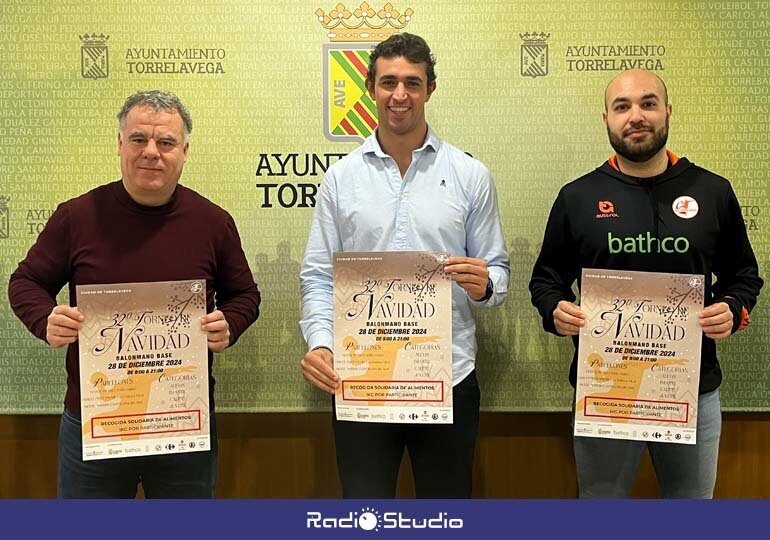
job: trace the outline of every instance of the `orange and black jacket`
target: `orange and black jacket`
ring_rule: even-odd
[[[545,330],[556,334],[552,313],[560,300],[575,301],[572,284],[579,280],[582,268],[697,274],[705,275],[705,305],[723,301],[729,305],[734,317],[733,332],[745,327],[762,285],[756,258],[748,238],[739,203],[730,183],[725,179],[669,152],[669,166],[665,172],[653,178],[639,179],[625,175],[618,170],[614,156],[597,169],[562,187],[551,210],[540,254],[535,264],[529,286],[533,305],[539,310]],[[711,391],[720,386],[722,375],[716,355],[715,341],[704,336],[701,354],[700,394]],[[576,363],[573,355],[569,379],[574,387],[576,379]]]

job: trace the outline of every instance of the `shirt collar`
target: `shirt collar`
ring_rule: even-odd
[[[362,146],[363,153],[368,154],[372,153],[381,158],[390,157],[382,149],[376,136],[377,130],[365,140]],[[438,151],[441,141],[437,136],[430,126],[428,126],[428,130],[423,144],[414,151],[417,152],[421,152],[427,148],[431,148],[434,152]]]
[[[668,167],[672,167],[679,161],[680,157],[667,149],[666,153],[668,157]],[[618,163],[618,158],[617,154],[613,154],[608,160],[609,165],[614,169],[619,172],[621,172]]]

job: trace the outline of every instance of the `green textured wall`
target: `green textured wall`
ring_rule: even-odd
[[[326,410],[329,401],[302,381],[297,365],[305,349],[297,324],[299,313],[298,272],[312,212],[309,198],[322,178],[323,166],[354,148],[356,142],[328,140],[324,134],[324,46],[330,42],[315,10],[331,13],[337,3],[278,0],[271,2],[154,2],[5,0],[0,8],[0,273],[6,281],[58,203],[119,176],[115,116],[125,97],[136,90],[159,87],[176,92],[191,109],[195,126],[182,182],[230,211],[238,224],[246,252],[263,294],[263,315],[234,348],[214,361],[220,411],[287,411]],[[611,152],[601,120],[603,88],[617,70],[638,66],[656,69],[667,82],[674,113],[669,148],[733,181],[764,275],[770,247],[766,177],[770,171],[770,2],[477,1],[398,1],[391,6],[402,15],[411,11],[405,30],[425,36],[437,57],[438,89],[427,108],[429,121],[439,135],[485,162],[495,176],[512,265],[511,291],[504,308],[479,312],[479,369],[485,410],[540,411],[568,409],[572,393],[565,379],[572,345],[543,332],[525,289],[550,206],[560,186],[600,164]],[[0,295],[0,413],[59,412],[64,390],[64,354],[32,338],[10,311],[4,286]],[[770,347],[770,326],[761,300],[749,331],[720,345],[726,374],[722,403],[731,410],[770,409],[770,385],[766,360]],[[359,2],[346,4],[353,20]],[[540,62],[525,62],[537,48]],[[391,9],[371,1],[374,12]],[[524,41],[535,33],[540,42]]]

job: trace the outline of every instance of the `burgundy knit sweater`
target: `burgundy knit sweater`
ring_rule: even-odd
[[[56,304],[56,296],[65,284],[69,283],[70,306],[76,305],[75,285],[205,279],[207,288],[207,312],[220,309],[229,323],[232,345],[259,315],[260,295],[249,268],[234,221],[228,213],[192,190],[178,185],[169,203],[156,207],[144,207],[132,200],[119,179],[59,205],[25,258],[11,276],[8,295],[12,309],[32,333],[43,341],[46,337],[47,318]],[[76,342],[68,346],[66,358],[67,386],[65,407],[76,416],[80,414],[79,351]],[[213,356],[209,351],[210,392],[212,411],[214,382],[211,372]]]

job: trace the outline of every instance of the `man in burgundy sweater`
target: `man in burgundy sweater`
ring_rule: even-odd
[[[68,345],[66,358],[67,388],[59,436],[59,497],[97,498],[134,497],[140,481],[147,497],[177,498],[214,496],[217,452],[213,394],[214,382],[211,372],[213,353],[230,347],[259,316],[260,295],[247,263],[234,221],[227,212],[178,182],[188,153],[192,123],[188,112],[175,95],[157,90],[130,95],[119,114],[118,151],[123,179],[103,185],[60,205],[9,281],[9,299],[13,310],[33,334],[55,348]],[[75,285],[185,280],[206,278],[207,314],[201,321],[201,328],[208,334],[212,449],[206,452],[86,461],[82,461],[78,332],[85,319],[76,306]],[[68,282],[70,305],[56,305],[56,295]]]

